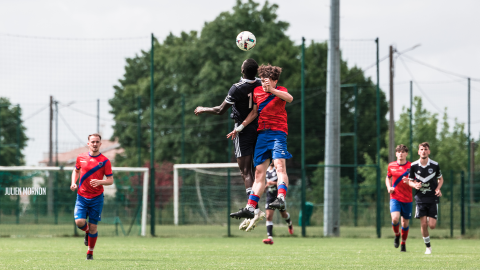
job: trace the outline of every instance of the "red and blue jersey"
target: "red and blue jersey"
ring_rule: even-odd
[[[395,189],[393,193],[390,194],[390,199],[394,199],[400,202],[407,203],[412,202],[412,189],[409,185],[404,183],[402,179],[404,177],[408,177],[410,170],[411,166],[411,162],[408,161],[404,164],[401,165],[396,162],[391,162],[388,166],[387,176],[392,179],[392,185]]]
[[[91,156],[89,152],[78,154],[77,158],[75,168],[80,171],[80,181],[78,187],[78,195],[83,197],[89,199],[96,197],[102,194],[104,190],[103,185],[100,185],[96,187],[92,187],[89,180],[96,179],[102,180],[104,176],[113,176],[111,163],[104,155],[100,154],[96,156]]]
[[[259,86],[254,89],[254,93],[253,102],[257,104],[258,118],[258,127],[257,131],[268,129],[278,131],[283,131],[288,135],[287,113],[285,109],[286,102],[273,94],[263,90],[262,86]],[[285,92],[289,92],[286,88],[281,86],[277,86],[276,89]]]

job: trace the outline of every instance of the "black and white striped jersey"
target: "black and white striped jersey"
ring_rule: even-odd
[[[278,178],[275,168],[274,167],[271,171],[268,167],[266,174],[266,179],[267,183],[269,181],[277,182]],[[267,189],[268,192],[276,192],[277,190],[277,186],[275,185],[271,186],[268,186]]]
[[[225,100],[226,103],[232,104],[232,112],[230,117],[235,120],[239,123],[242,123],[251,111],[253,107],[253,93],[255,88],[261,85],[261,81],[258,77],[254,80],[250,80],[241,78],[239,82],[232,85]],[[256,118],[253,122],[256,126],[258,122]]]
[[[426,166],[422,166],[419,160],[412,162],[409,177],[409,179],[422,183],[422,187],[418,190],[416,190],[415,199],[417,203],[437,203],[439,198],[435,194],[435,190],[438,185],[438,180],[442,175],[438,162],[428,159]]]

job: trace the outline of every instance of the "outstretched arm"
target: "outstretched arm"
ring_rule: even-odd
[[[271,89],[270,92],[281,99],[289,103],[291,103],[293,100],[293,96],[291,95],[287,92],[282,91],[275,89]]]
[[[194,110],[195,115],[200,115],[198,114],[206,113],[216,115],[222,115],[233,105],[228,103],[224,100],[222,104],[218,106],[214,107],[203,107],[199,106]]]

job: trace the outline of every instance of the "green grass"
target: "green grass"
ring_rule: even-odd
[[[275,245],[267,246],[261,242],[262,238],[218,237],[214,238],[104,237],[100,234],[94,254],[95,261],[85,261],[86,248],[81,237],[35,238],[0,238],[0,268],[13,269],[25,269],[29,268],[44,269],[71,269],[100,268],[121,269],[130,268],[153,269],[314,269],[332,268],[397,269],[416,268],[429,269],[437,268],[480,269],[480,240],[432,239],[433,255],[424,255],[425,247],[421,239],[408,239],[407,244],[407,253],[401,253],[393,247],[393,239],[355,238],[322,238],[274,237]]]

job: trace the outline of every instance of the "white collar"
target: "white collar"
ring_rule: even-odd
[[[246,79],[242,77],[241,76],[240,80],[243,81],[250,83],[253,83],[257,81],[259,79],[257,78],[256,78],[253,80]]]
[[[423,168],[425,168],[430,165],[430,159],[429,157],[427,163],[424,167],[421,162],[421,157],[419,160],[419,165]]]

